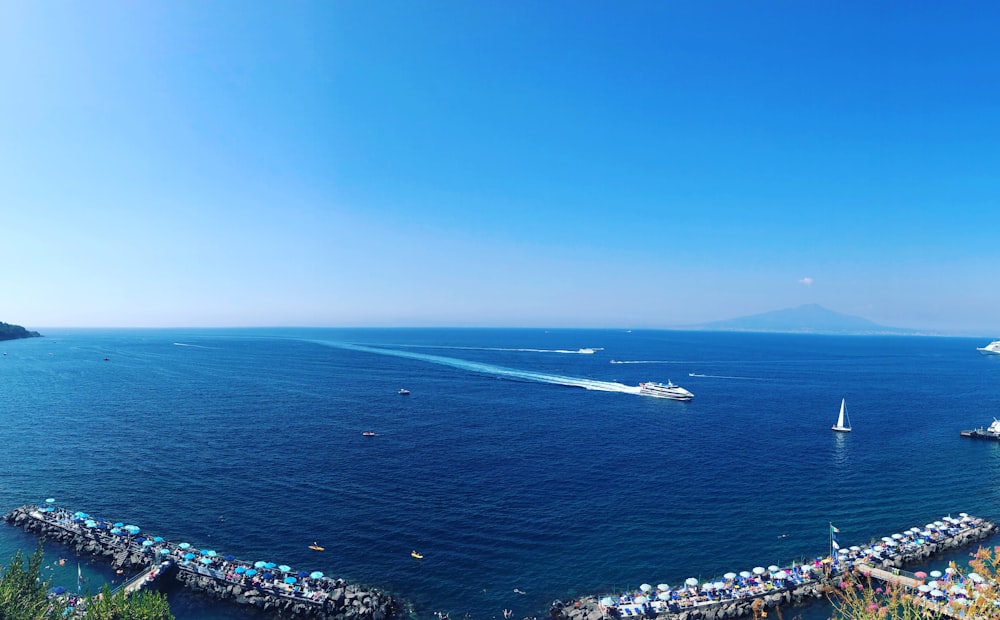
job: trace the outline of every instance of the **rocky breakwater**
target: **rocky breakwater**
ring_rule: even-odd
[[[13,510],[2,517],[7,523],[68,547],[79,553],[104,559],[116,568],[146,571],[164,561],[173,562],[177,568],[172,577],[192,590],[209,597],[274,613],[279,617],[314,618],[325,620],[392,620],[401,616],[401,606],[392,596],[380,590],[325,577],[321,572],[291,571],[290,567],[261,562],[249,563],[227,555],[222,557],[213,550],[197,550],[187,543],[175,544],[160,537],[142,533],[138,527],[96,518],[81,512],[73,513],[51,505],[35,506],[28,505]]]

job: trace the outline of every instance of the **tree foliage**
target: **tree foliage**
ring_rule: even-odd
[[[52,620],[64,618],[63,614],[67,607],[66,600],[49,595],[50,581],[41,579],[41,569],[44,561],[42,542],[26,563],[20,551],[15,552],[8,566],[0,572],[0,620]],[[165,596],[154,592],[141,592],[127,595],[122,591],[112,593],[106,584],[102,593],[95,596],[88,596],[79,608],[84,610],[69,617],[80,617],[90,620],[173,620]]]
[[[831,598],[835,611],[832,620],[912,620],[932,618],[1000,618],[1000,590],[997,583],[1000,566],[1000,546],[992,549],[980,548],[969,563],[971,571],[958,568],[953,561],[950,567],[953,571],[950,583],[962,585],[966,593],[963,597],[968,603],[955,602],[954,596],[934,604],[923,597],[916,597],[903,586],[886,584],[857,575],[847,576],[834,591]],[[982,579],[977,582],[968,577],[973,571]]]

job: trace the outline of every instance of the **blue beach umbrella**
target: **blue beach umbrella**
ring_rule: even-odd
[[[207,565],[212,563],[212,562],[211,558],[206,557],[202,557],[200,560],[201,563]]]
[[[159,536],[155,536],[153,539],[154,542],[159,543],[164,541],[164,538]]]
[[[145,547],[149,547],[154,545],[154,542],[150,540],[146,540],[142,541],[142,546]]]
[[[291,569],[291,567],[283,564],[284,565],[279,565],[278,568],[279,570],[285,572],[289,572]]]
[[[45,501],[46,503],[51,504],[55,503],[56,500],[53,498],[47,498]]]
[[[263,568],[266,566],[267,562],[263,561],[257,561],[253,564],[255,568]]]
[[[248,571],[244,566],[239,566],[233,571],[237,574],[242,574]]]
[[[275,578],[274,574],[270,572],[269,572],[262,574],[262,579],[271,580]]]
[[[247,569],[244,573],[248,576],[253,576],[257,574],[257,570],[253,569]]]
[[[211,549],[204,552],[202,553],[210,557],[217,557],[217,555],[218,555],[216,551]]]
[[[170,550],[166,548],[160,548],[159,551],[160,554],[164,555],[168,555],[170,552]]]
[[[127,525],[123,528],[132,535],[139,533],[140,529],[138,526],[132,525]]]
[[[230,562],[236,559],[235,556],[226,554],[223,559],[228,562]]]
[[[136,537],[134,540],[134,542],[139,543],[141,543],[146,541],[146,538],[142,537]]]
[[[97,526],[96,521],[95,521],[91,519],[87,519],[84,523],[86,527],[91,528],[93,528]]]
[[[292,584],[296,583],[297,579],[294,577],[289,576],[284,578],[284,583],[288,584]]]
[[[178,544],[178,548],[183,549],[187,549],[191,547],[192,546],[188,543],[186,542],[182,542]]]
[[[112,525],[114,525],[114,527],[123,527],[125,524],[122,522],[116,522]]]
[[[74,517],[81,519],[84,519],[89,518],[90,515],[86,513],[79,511],[78,511],[74,513]]]
[[[319,579],[323,577],[324,575],[325,574],[319,571],[315,571],[309,574],[309,576],[314,579]]]
[[[195,558],[196,557],[194,553],[189,552],[183,555],[185,560],[190,560]]]
[[[298,571],[297,574],[299,578],[309,577],[309,572],[307,571]]]
[[[65,587],[61,586],[57,586],[52,589],[53,594],[59,595],[64,593],[67,591]]]

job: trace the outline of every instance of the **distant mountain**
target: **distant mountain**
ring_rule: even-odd
[[[39,337],[42,335],[37,332],[26,330],[23,326],[8,324],[0,321],[0,341],[34,337]]]
[[[913,330],[884,326],[861,317],[839,313],[815,304],[810,304],[792,308],[779,310],[726,320],[686,326],[682,329],[695,329],[707,331],[738,331],[761,332],[803,333],[849,335],[914,335],[919,333]]]

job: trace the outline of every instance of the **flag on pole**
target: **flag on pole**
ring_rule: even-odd
[[[833,549],[838,550],[840,549],[840,546],[836,540],[835,538],[832,542],[832,545]]]
[[[836,527],[831,524],[830,526],[831,530],[831,533],[838,533],[840,532],[839,528]]]

